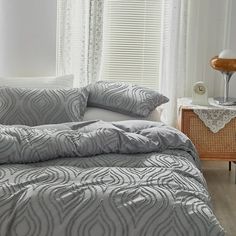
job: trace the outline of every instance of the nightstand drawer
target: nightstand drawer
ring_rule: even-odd
[[[185,133],[192,141],[195,145],[200,155],[200,159],[231,160],[236,160],[236,118],[232,119],[229,123],[225,125],[225,127],[216,133],[214,133],[208,128],[205,125],[194,112],[190,109],[181,109],[180,126],[181,131]]]

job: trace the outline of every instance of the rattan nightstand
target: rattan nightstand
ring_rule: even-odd
[[[217,133],[213,133],[204,123],[198,116],[194,111],[194,105],[188,106],[190,105],[182,105],[184,104],[178,106],[178,128],[190,138],[194,144],[199,154],[201,160],[218,160],[229,161],[229,170],[231,170],[231,161],[236,164],[236,118],[234,118],[221,129]],[[236,182],[236,170],[235,172],[235,184]]]
[[[179,129],[189,137],[192,141],[196,147],[202,160],[219,160],[232,161],[236,161],[236,118],[232,119],[229,123],[225,125],[225,127],[216,133],[211,132],[209,128],[206,127],[202,120],[200,120],[198,116],[194,113],[193,109],[187,107],[181,106],[179,114]]]

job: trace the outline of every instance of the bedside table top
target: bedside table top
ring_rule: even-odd
[[[209,109],[216,110],[231,110],[236,111],[236,106],[224,106],[220,105],[215,102],[214,98],[208,98],[209,105],[205,106],[201,105],[192,104],[192,98],[188,97],[184,97],[182,98],[178,98],[177,103],[178,111],[180,108],[189,109],[195,109],[193,110],[200,109],[204,109],[211,110]]]
[[[236,117],[236,107],[234,106],[229,106],[231,107],[219,105],[215,102],[213,98],[209,98],[208,101],[209,101],[209,105],[207,106],[197,105],[190,103],[192,102],[191,98],[181,98],[179,99],[178,100],[178,115],[179,117],[183,109],[184,110],[191,110],[198,116],[200,120],[202,120],[205,125],[214,133],[216,133],[220,130],[224,128],[226,124],[230,122],[232,119]]]

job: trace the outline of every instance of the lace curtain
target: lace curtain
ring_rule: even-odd
[[[74,74],[75,80],[74,87],[83,86],[97,80],[99,74],[100,68],[102,45],[103,14],[103,0],[58,0],[57,13],[57,75]]]

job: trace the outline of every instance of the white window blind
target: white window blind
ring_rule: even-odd
[[[105,0],[104,19],[104,34],[103,55],[101,73],[100,79],[107,80],[129,82],[153,88],[158,88],[160,61],[161,31],[162,7],[162,0]]]

